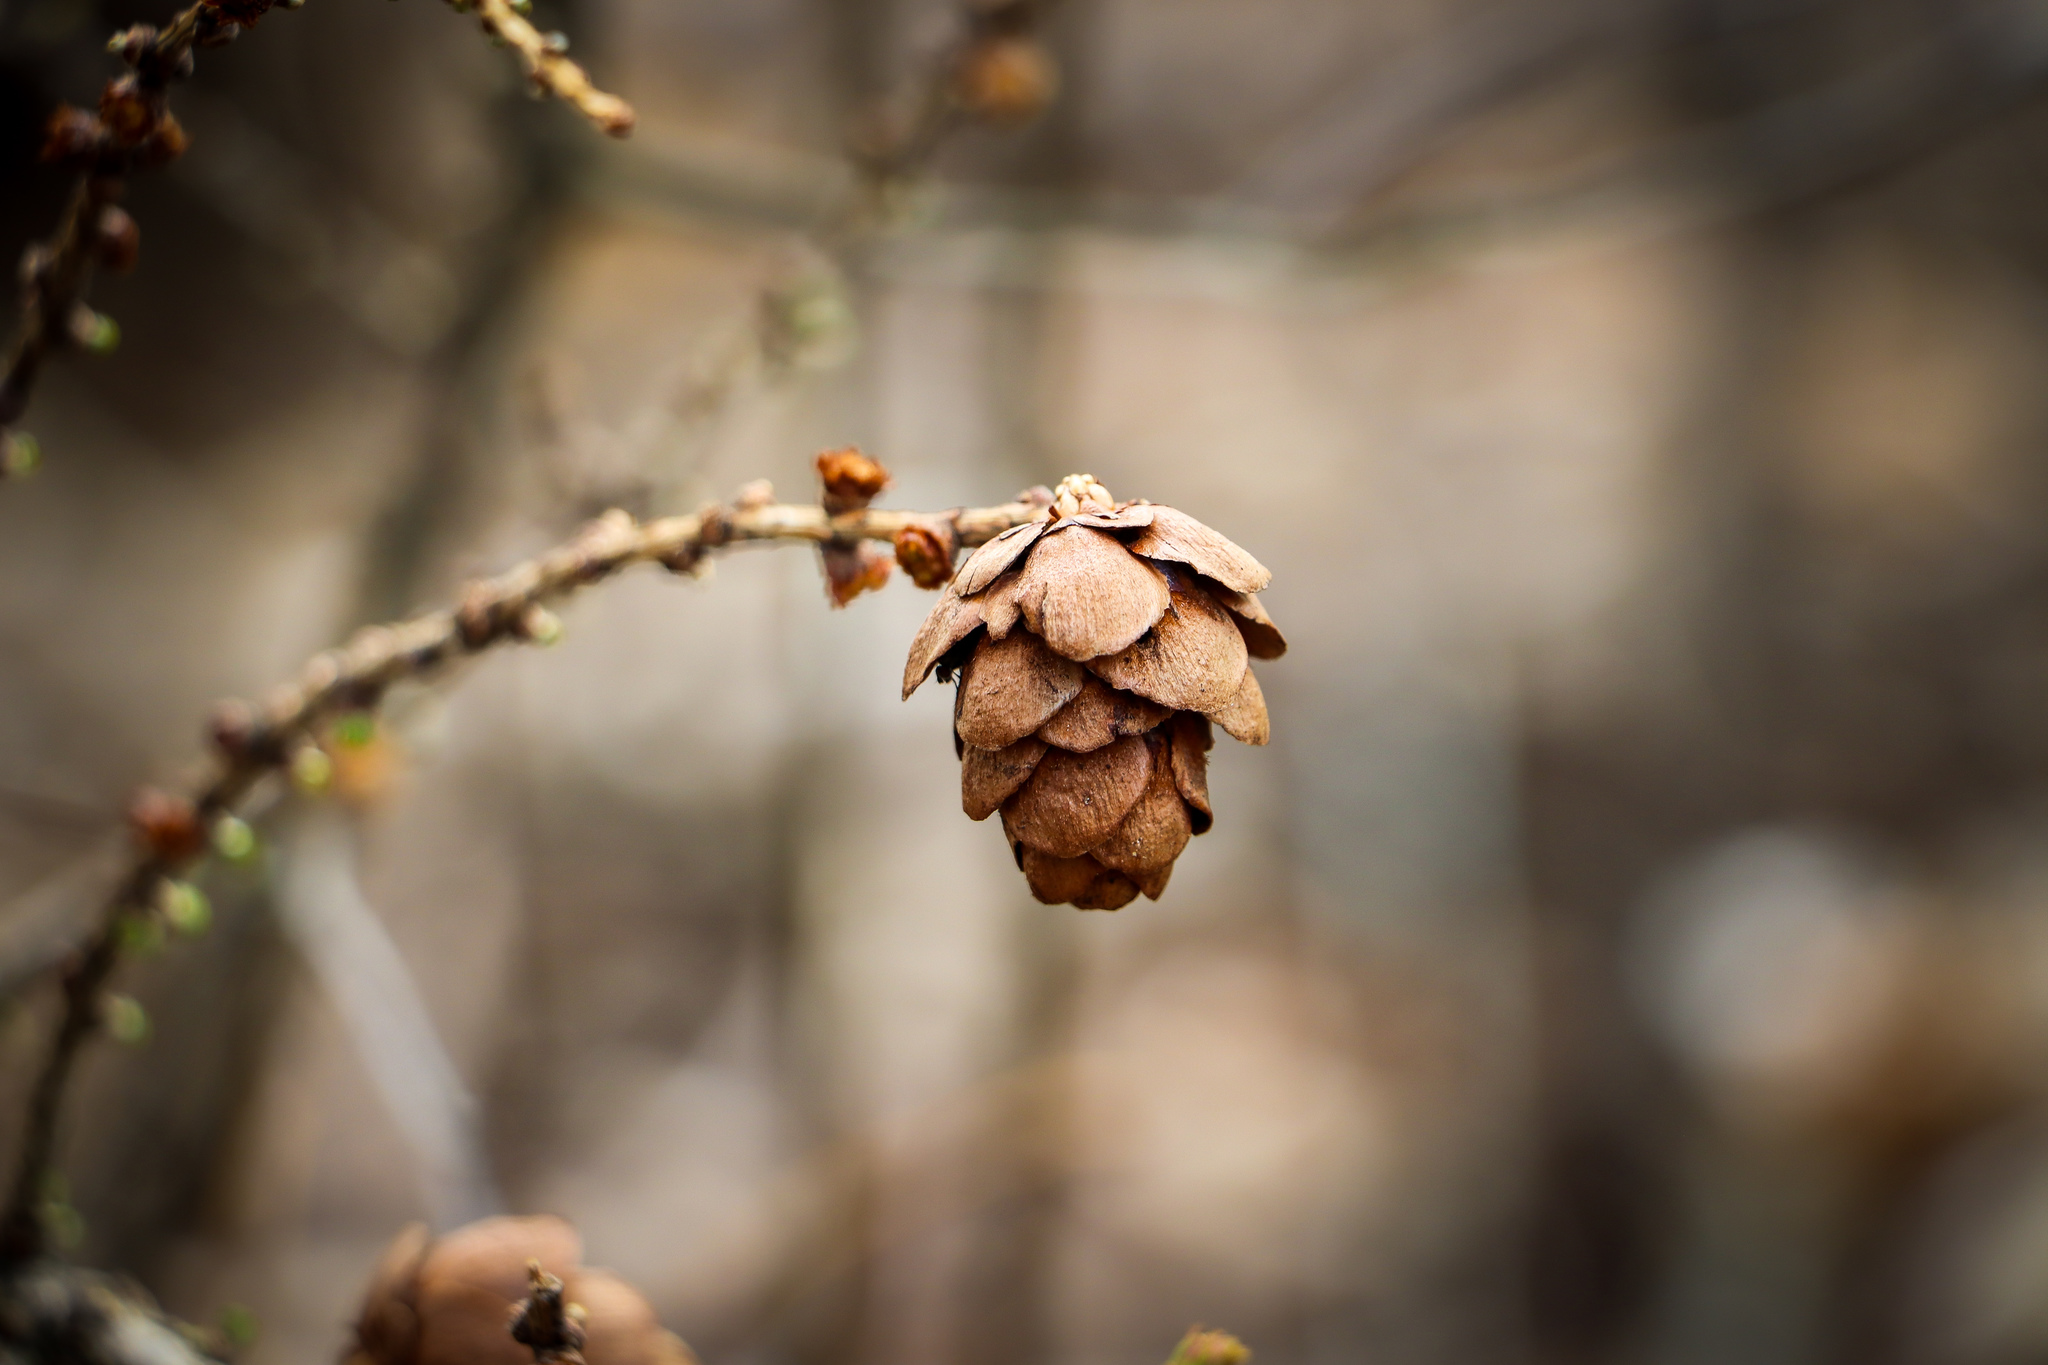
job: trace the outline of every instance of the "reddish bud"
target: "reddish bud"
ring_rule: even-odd
[[[108,82],[100,98],[99,115],[113,141],[124,147],[135,147],[149,138],[163,114],[163,103],[160,95],[147,89],[136,75],[130,74]]]
[[[835,515],[864,508],[891,480],[885,468],[865,455],[855,446],[821,453],[815,460],[824,487],[823,504],[828,513]]]
[[[207,846],[208,837],[191,800],[151,787],[144,787],[132,799],[127,812],[129,823],[139,842],[152,858],[167,864],[181,864],[198,855]]]
[[[53,114],[47,126],[41,155],[44,161],[59,163],[89,162],[98,158],[105,149],[109,133],[101,120],[90,112],[68,105],[61,105]]]
[[[156,169],[168,164],[184,154],[189,144],[189,138],[175,117],[166,111],[147,137],[131,151],[131,163],[142,169]]]
[[[914,523],[900,530],[894,541],[895,559],[915,584],[922,589],[935,590],[943,586],[952,575],[956,539],[950,526],[935,527],[920,523]]]
[[[862,542],[854,546],[826,545],[821,552],[829,598],[834,608],[842,608],[863,592],[879,589],[886,585],[893,567],[892,557],[872,543]]]
[[[140,244],[139,228],[132,216],[117,205],[109,205],[102,209],[96,227],[95,247],[101,264],[111,271],[124,272],[133,268],[139,256]]]

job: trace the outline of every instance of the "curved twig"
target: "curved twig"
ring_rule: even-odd
[[[1041,489],[1008,504],[935,513],[777,504],[762,496],[644,523],[613,510],[555,549],[463,590],[457,605],[392,625],[366,627],[342,648],[321,653],[263,704],[224,702],[212,716],[213,771],[189,796],[151,795],[146,814],[135,817],[142,845],[82,943],[61,963],[62,1012],[32,1094],[15,1177],[0,1228],[0,1267],[36,1256],[45,1246],[39,1200],[52,1162],[60,1111],[78,1053],[101,1026],[106,987],[120,963],[125,923],[158,914],[169,882],[207,854],[210,831],[239,807],[265,778],[289,769],[326,721],[375,708],[395,682],[435,676],[462,659],[505,643],[550,642],[560,630],[547,606],[638,563],[657,563],[682,574],[696,572],[711,555],[733,546],[759,542],[808,542],[823,549],[836,601],[847,596],[833,571],[833,558],[875,540],[905,545],[909,564],[933,542],[947,547],[946,557],[1038,516],[1047,504]],[[876,465],[867,497],[886,478]]]

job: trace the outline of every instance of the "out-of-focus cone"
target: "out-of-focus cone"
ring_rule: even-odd
[[[1119,505],[1088,475],[1063,480],[1045,517],[1005,532],[975,551],[949,583],[913,643],[903,683],[906,698],[936,667],[945,681],[959,674],[955,714],[964,808],[977,821],[1000,810],[1006,834],[1037,898],[1087,909],[1118,909],[1142,892],[1157,900],[1186,841],[1212,824],[1205,770],[1213,723],[1244,743],[1265,744],[1270,736],[1266,704],[1247,661],[1280,657],[1286,642],[1253,595],[1270,582],[1268,570],[1222,535],[1176,509],[1139,502]]]
[[[563,1281],[564,1296],[587,1338],[581,1352],[588,1365],[696,1365],[696,1358],[680,1339],[662,1327],[644,1296],[610,1272],[581,1266],[581,1238],[567,1222],[553,1217],[498,1217],[475,1222],[438,1239],[430,1239],[424,1225],[409,1225],[386,1249],[366,1291],[346,1365],[532,1365],[533,1353],[513,1339],[509,1325],[516,1305],[529,1294],[528,1263],[536,1262]]]

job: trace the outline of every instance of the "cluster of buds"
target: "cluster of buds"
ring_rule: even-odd
[[[1228,539],[1181,511],[1144,502],[1117,503],[1091,475],[1064,479],[1042,517],[1004,532],[975,551],[952,577],[913,643],[903,679],[906,698],[936,669],[944,682],[958,678],[954,724],[964,808],[977,821],[998,813],[1020,867],[1041,902],[1117,910],[1141,893],[1157,900],[1185,843],[1213,823],[1205,769],[1213,724],[1244,743],[1263,745],[1270,735],[1266,704],[1248,660],[1280,658],[1286,643],[1254,595],[1270,582],[1268,570]]]
[[[822,453],[815,459],[822,486],[821,504],[830,517],[862,510],[891,482],[886,470],[854,446]],[[864,540],[850,544],[833,541],[821,545],[820,554],[829,600],[835,608],[844,607],[862,592],[882,589],[888,581],[893,561],[889,553]]]
[[[61,105],[48,124],[42,153],[45,160],[106,176],[160,167],[181,156],[189,143],[186,133],[167,107],[166,84],[189,74],[192,64],[190,43],[166,44],[154,26],[133,25],[115,37],[109,46],[132,68],[128,73],[109,81],[103,89],[96,112]],[[219,43],[231,39],[240,21],[219,17],[202,24],[199,43]],[[211,6],[200,9],[201,16],[219,14]]]
[[[346,1365],[516,1365],[584,1362],[588,1365],[697,1365],[687,1345],[661,1325],[644,1295],[610,1272],[581,1266],[581,1240],[570,1224],[553,1217],[497,1217],[473,1223],[435,1240],[418,1223],[407,1228],[387,1248],[364,1296]]]

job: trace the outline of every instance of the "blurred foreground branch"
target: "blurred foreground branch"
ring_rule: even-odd
[[[25,411],[45,360],[69,346],[100,354],[112,353],[120,341],[119,327],[84,301],[95,265],[118,271],[132,268],[140,251],[140,229],[118,203],[133,172],[164,167],[184,153],[190,139],[168,106],[168,87],[193,74],[195,49],[224,46],[274,7],[298,8],[304,0],[198,0],[162,29],[136,24],[116,34],[107,45],[130,70],[105,84],[96,113],[64,104],[50,117],[42,159],[76,170],[77,181],[51,239],[30,245],[21,259],[21,323],[0,370],[0,480],[29,473],[40,461],[40,447],[30,434],[14,429]],[[635,123],[630,105],[596,88],[579,66],[566,57],[567,41],[560,33],[541,34],[516,10],[520,0],[448,0],[457,11],[475,11],[487,35],[516,50],[536,91],[567,101],[609,134],[625,136]]]
[[[820,506],[778,504],[766,483],[750,484],[732,504],[713,504],[693,514],[640,522],[617,510],[595,520],[564,545],[464,590],[456,606],[392,625],[368,627],[340,649],[320,654],[261,706],[235,700],[218,706],[212,719],[213,771],[188,794],[145,792],[130,813],[141,847],[83,941],[61,964],[62,1011],[31,1096],[15,1177],[0,1227],[0,1267],[34,1258],[47,1246],[42,1197],[53,1161],[59,1114],[81,1047],[111,1022],[107,987],[120,961],[128,930],[175,919],[193,893],[175,880],[231,830],[248,837],[235,812],[265,779],[324,758],[315,739],[322,724],[375,709],[395,682],[436,676],[455,662],[504,643],[553,643],[562,627],[547,605],[643,562],[694,575],[724,548],[755,542],[796,541],[819,546],[833,600],[839,604],[887,579],[889,564],[868,542],[891,541],[907,571],[922,585],[937,586],[958,552],[1040,515],[1050,498],[1039,489],[1001,506],[930,513],[870,509],[865,505],[888,482],[885,470],[854,451],[839,451],[819,457],[826,490]]]
[[[82,1365],[209,1365],[226,1355],[226,1342],[213,1339],[216,1335],[173,1321],[135,1284],[102,1273],[47,1261],[38,1261],[0,1271],[0,1360],[59,1361]]]

